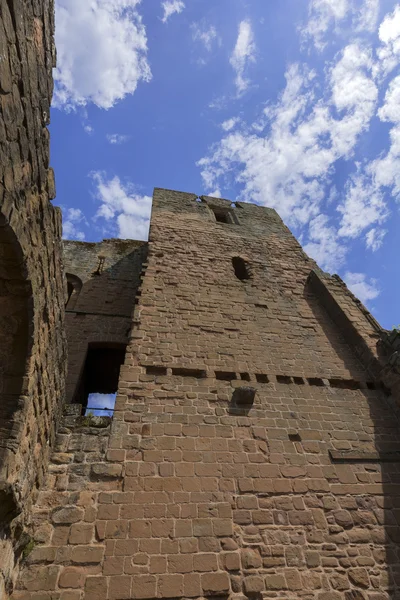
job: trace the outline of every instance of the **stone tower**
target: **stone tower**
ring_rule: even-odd
[[[155,189],[149,243],[110,239],[99,243],[61,242],[61,214],[50,203],[55,194],[47,128],[52,90],[51,70],[55,62],[53,0],[0,0],[0,599],[45,600],[219,599],[400,600],[400,451],[398,409],[400,390],[399,334],[385,332],[337,276],[327,276],[307,257],[275,211],[253,205],[159,189]],[[99,417],[89,411],[94,394],[115,394],[116,405]]]
[[[168,598],[264,598],[322,600],[379,600],[399,598],[399,559],[400,453],[398,409],[397,335],[387,335],[338,277],[326,276],[305,253],[274,210],[252,205],[156,188],[148,244],[110,239],[98,244],[67,242],[64,248],[68,284],[67,331],[71,365],[67,382],[68,400],[45,484],[39,494],[29,527],[34,542],[26,555],[12,598],[16,600],[118,600]],[[118,392],[113,417],[95,417],[85,411],[90,394]]]

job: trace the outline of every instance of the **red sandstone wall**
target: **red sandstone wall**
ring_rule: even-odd
[[[137,291],[140,283],[140,275],[147,252],[147,243],[130,240],[105,240],[99,243],[91,243],[64,241],[65,270],[68,278],[72,275],[80,280],[82,287],[75,291],[66,308],[66,327],[68,339],[69,356],[66,401],[72,402],[83,368],[89,344],[96,343],[128,343]],[[100,256],[104,262],[99,273]]]
[[[121,372],[118,398],[110,436],[102,424],[67,416],[60,434],[47,490],[41,493],[35,515],[36,546],[29,556],[14,599],[125,600],[136,598],[172,598],[235,597],[322,600],[386,600],[398,597],[400,472],[397,410],[388,389],[383,390],[376,372],[382,358],[376,350],[377,326],[340,283],[319,274],[323,287],[331,289],[331,301],[307,278],[316,265],[306,257],[274,211],[241,204],[237,225],[216,224],[206,202],[200,203],[191,195],[156,189],[152,219],[148,262],[124,367]],[[253,277],[245,283],[235,279],[230,261],[232,254],[246,257]],[[232,405],[233,391],[244,386],[256,389],[254,405],[242,408]],[[368,346],[368,356],[348,344],[349,334],[337,309],[340,304],[357,335],[354,340]]]
[[[1,0],[0,5],[0,598],[5,597],[13,588],[22,553],[29,543],[25,530],[31,506],[44,479],[55,434],[55,428],[64,398],[66,351],[64,328],[64,282],[61,241],[61,213],[49,203],[55,194],[53,173],[49,166],[49,141],[48,126],[53,83],[51,73],[55,61],[53,7],[52,0]]]

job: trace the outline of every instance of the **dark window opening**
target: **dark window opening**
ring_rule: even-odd
[[[217,206],[209,206],[215,218],[215,222],[226,224],[238,224],[238,221],[235,212],[234,208],[228,208]]]
[[[305,383],[303,377],[294,376],[293,379],[294,383],[298,385],[304,385]]]
[[[233,257],[232,259],[232,263],[236,277],[241,280],[246,280],[250,279],[250,275],[247,264],[246,263],[241,257]]]
[[[237,379],[236,375],[237,374],[233,372],[217,371],[216,370],[215,375],[216,379],[219,380],[228,381],[235,380]]]
[[[289,376],[281,375],[277,375],[276,378],[277,382],[281,384],[291,384],[292,382],[292,378]]]
[[[118,385],[120,369],[125,359],[126,346],[121,344],[109,344],[105,345],[93,344],[89,346],[83,371],[73,402],[83,405],[83,413],[99,411],[97,414],[107,416],[106,411],[113,411]]]
[[[232,223],[229,212],[224,210],[212,209],[215,217],[215,220],[220,223],[223,223],[228,224]]]
[[[256,381],[259,383],[269,383],[269,379],[267,375],[265,374],[256,374]]]
[[[288,436],[289,440],[293,442],[301,442],[301,437],[299,433],[295,432],[292,432],[288,434]]]
[[[361,386],[360,382],[354,380],[338,379],[330,379],[329,382],[331,387],[335,388],[344,389],[356,390],[361,388]]]
[[[151,375],[159,376],[163,376],[167,375],[167,368],[158,366],[149,366],[147,367],[146,368],[146,374]]]
[[[240,379],[246,381],[250,381],[250,377],[249,373],[240,373]]]
[[[307,378],[307,380],[310,386],[323,386],[325,385],[323,380],[320,378]]]
[[[172,368],[172,375],[175,376],[189,377],[196,378],[206,378],[207,374],[206,375],[206,371],[200,369],[180,368]]]

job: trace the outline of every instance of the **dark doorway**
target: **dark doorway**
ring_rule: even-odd
[[[126,346],[122,344],[90,344],[88,350],[82,375],[75,394],[73,402],[83,405],[83,412],[87,411],[89,395],[97,396],[102,395],[113,396],[115,401],[115,394],[117,394],[120,369],[125,359]],[[106,405],[103,409],[113,409],[110,405]],[[94,407],[101,411],[103,407]]]

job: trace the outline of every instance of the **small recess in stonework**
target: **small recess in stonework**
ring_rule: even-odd
[[[325,385],[323,380],[320,378],[313,377],[315,378],[307,378],[307,380],[310,386],[323,386]]]
[[[292,383],[292,379],[291,376],[281,375],[276,375],[276,377],[277,383],[284,384],[290,384]]]
[[[207,375],[205,370],[198,369],[184,368],[172,368],[172,375],[175,376],[187,377],[198,378],[206,378]]]
[[[329,379],[330,386],[334,388],[345,389],[350,389],[354,390],[362,388],[360,382],[354,380],[338,379]]]
[[[256,381],[259,383],[269,383],[269,379],[267,375],[265,374],[260,374],[258,373],[254,376],[256,376]]]
[[[163,376],[167,375],[167,368],[159,366],[149,366],[147,367],[146,368],[146,374],[151,375],[159,376]]]
[[[215,371],[215,377],[217,380],[228,381],[236,380],[238,378],[237,377],[235,372]]]
[[[232,264],[235,274],[235,275],[239,280],[244,281],[250,279],[250,273],[247,265],[243,258],[236,256],[232,258]]]

